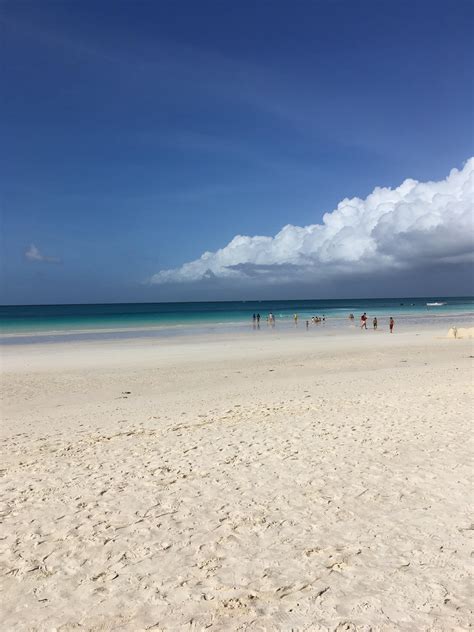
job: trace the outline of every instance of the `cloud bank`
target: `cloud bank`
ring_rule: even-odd
[[[24,254],[25,258],[30,261],[34,262],[51,263],[60,263],[60,259],[56,257],[47,256],[43,255],[35,245],[31,244]]]
[[[384,271],[413,270],[431,265],[468,263],[474,261],[473,193],[474,189],[474,158],[470,158],[461,170],[453,169],[444,181],[432,182],[419,182],[408,178],[396,189],[378,187],[365,199],[355,198],[342,200],[334,211],[324,214],[322,224],[314,224],[302,227],[288,224],[275,236],[236,236],[224,247],[214,252],[205,252],[200,258],[173,269],[161,270],[149,279],[152,284],[189,283],[215,279],[234,280],[242,284],[312,282]]]

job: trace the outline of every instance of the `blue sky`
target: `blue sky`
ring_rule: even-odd
[[[287,223],[297,227],[317,224],[345,198],[365,198],[377,187],[397,187],[406,179],[441,181],[473,155],[472,35],[474,23],[474,4],[470,1],[354,1],[178,2],[2,2],[0,13],[3,97],[0,104],[2,191],[2,303],[23,303],[285,297],[293,292],[309,295],[387,294],[387,278],[394,293],[422,293],[432,285],[434,270],[444,284],[438,291],[468,292],[472,279],[468,256],[442,253],[446,265],[428,259],[405,266],[398,258],[382,275],[373,275],[358,261],[330,282],[315,281],[312,269],[294,279],[274,272],[291,265],[291,258],[259,258],[258,275],[229,278],[213,265],[202,279],[179,278],[181,266],[226,246],[237,235],[275,236]],[[256,264],[244,252],[235,264],[240,271]],[[448,282],[456,264],[462,265],[455,284]],[[354,236],[348,235],[344,246],[357,248]],[[178,270],[163,282],[162,270]],[[39,256],[29,256],[32,244]],[[434,232],[422,238],[433,242]],[[444,231],[435,238],[444,243]]]

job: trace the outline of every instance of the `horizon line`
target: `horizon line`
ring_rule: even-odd
[[[140,301],[128,302],[120,301],[106,302],[52,303],[29,303],[7,304],[0,304],[0,308],[9,307],[54,307],[95,305],[99,306],[110,305],[147,305],[170,304],[197,304],[220,303],[265,303],[282,301],[286,302],[311,301],[352,301],[377,300],[392,299],[390,300],[407,299],[450,298],[466,298],[474,300],[474,295],[434,295],[412,296],[405,296],[354,297],[328,298],[300,298],[290,299],[284,298],[262,299],[215,300],[199,301]]]

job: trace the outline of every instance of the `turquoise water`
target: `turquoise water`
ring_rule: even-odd
[[[215,330],[251,325],[253,314],[260,313],[263,324],[269,312],[274,314],[278,325],[290,325],[293,321],[293,314],[298,313],[300,322],[315,316],[326,315],[326,325],[340,323],[353,313],[357,320],[362,312],[367,312],[370,320],[374,315],[383,321],[390,316],[409,322],[424,319],[444,321],[444,317],[456,314],[467,318],[474,315],[474,297],[438,297],[408,298],[268,301],[120,304],[55,305],[39,306],[0,306],[0,342],[10,342],[12,337],[27,336],[29,340],[41,335],[54,335],[116,332],[148,331],[160,329],[169,333],[170,329],[188,333],[204,328]],[[441,306],[429,307],[426,303],[445,303]]]

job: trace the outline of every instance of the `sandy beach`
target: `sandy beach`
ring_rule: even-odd
[[[446,330],[399,333],[350,331],[342,335],[314,336],[301,327],[298,333],[260,332],[210,337],[4,346],[1,357],[2,429],[0,575],[2,630],[47,631],[243,630],[374,631],[452,631],[469,629],[473,622],[471,571],[472,521],[472,340],[448,340]]]

